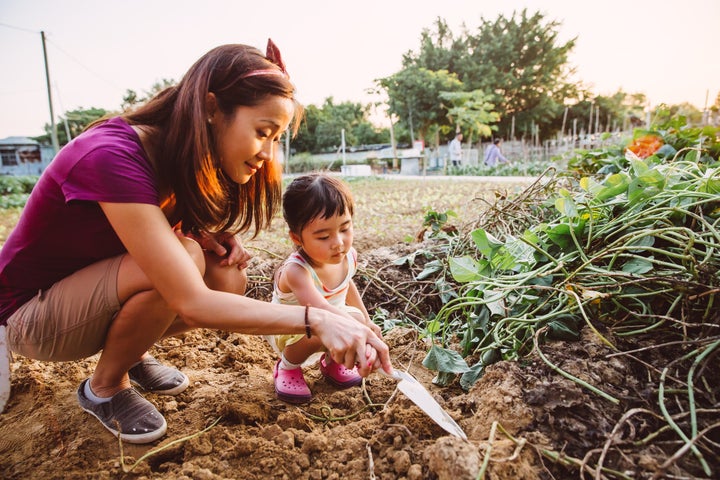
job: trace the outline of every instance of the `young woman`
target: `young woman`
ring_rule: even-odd
[[[0,252],[0,324],[6,324],[10,350],[38,360],[65,361],[87,357],[101,351],[93,376],[81,384],[77,392],[80,406],[99,419],[106,428],[130,443],[148,443],[165,435],[166,423],[161,414],[131,386],[131,382],[156,393],[177,394],[188,385],[183,373],[154,361],[146,352],[159,339],[195,328],[223,329],[250,334],[304,333],[323,342],[333,360],[350,368],[359,363],[359,375],[368,375],[376,363],[391,370],[387,346],[370,328],[352,319],[318,308],[272,304],[243,297],[247,280],[245,269],[250,257],[237,236],[253,227],[256,234],[268,226],[279,205],[281,194],[280,166],[274,159],[278,141],[290,125],[295,131],[302,113],[277,48],[269,41],[266,55],[246,45],[227,45],[215,48],[199,59],[176,86],[170,87],[136,110],[96,124],[62,149],[38,181],[18,223]]]
[[[274,281],[273,302],[291,305],[308,305],[352,318],[374,330],[379,337],[381,329],[372,323],[352,278],[357,268],[357,254],[353,246],[353,223],[354,204],[351,193],[345,184],[332,176],[317,173],[301,176],[291,182],[283,195],[283,216],[289,228],[289,236],[298,249],[278,268]],[[278,335],[266,337],[280,356],[274,370],[275,391],[278,398],[290,403],[308,403],[313,397],[305,381],[301,367],[319,360],[321,373],[330,382],[341,389],[357,385],[363,380],[354,367],[350,370],[324,353],[326,348],[320,338],[301,335]]]

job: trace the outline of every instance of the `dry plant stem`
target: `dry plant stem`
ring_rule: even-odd
[[[695,441],[697,437],[691,441],[672,417],[667,410],[665,402],[665,379],[668,368],[666,366],[661,375],[658,391],[658,401],[660,409],[666,421],[691,450],[703,468],[704,473],[709,476],[712,474],[709,466],[700,451],[695,444]]]
[[[388,289],[407,304],[412,305],[417,314],[423,315],[419,308],[411,303],[409,299],[408,299],[395,288],[377,276],[371,273],[367,270],[363,268],[358,267],[358,272],[363,275],[367,276],[379,284]]]
[[[582,471],[587,471],[590,473],[594,473],[593,469],[586,465],[583,461],[573,457],[568,456],[561,452],[558,452],[530,444],[532,446],[545,458],[565,466],[568,467],[576,467],[580,469],[581,477],[582,479]],[[505,430],[501,423],[497,423],[497,429],[516,445],[525,444],[526,439],[518,439],[514,437]],[[621,472],[606,468],[601,468],[602,471],[606,473],[611,474],[623,480],[634,480],[623,472]]]
[[[616,424],[607,439],[603,447],[597,463],[597,469],[595,475],[595,480],[600,480],[600,474],[604,461],[609,450],[612,445],[619,437],[619,432],[625,422],[627,422],[630,418],[639,413],[645,413],[660,419],[661,417],[649,410],[641,408],[635,408],[626,412]]]
[[[369,409],[376,407],[383,407],[385,404],[379,404],[371,403],[348,415],[336,417],[332,413],[332,409],[329,405],[324,405],[319,408],[324,416],[315,415],[300,408],[299,409],[304,415],[313,420],[323,422],[325,423],[330,422],[348,420],[354,418]]]
[[[252,246],[247,246],[247,248],[262,252],[274,258],[279,259],[283,259],[284,257],[276,253],[263,248]]]
[[[498,425],[498,421],[493,421],[487,442],[487,447],[484,454],[483,462],[479,471],[476,477],[476,480],[484,480],[486,471],[490,461],[493,443],[495,441],[495,437]]]
[[[129,473],[136,467],[146,459],[170,447],[197,437],[205,433],[215,426],[220,421],[222,417],[218,417],[214,422],[204,429],[193,434],[175,440],[155,449],[149,451],[139,458],[135,463],[128,467],[125,463],[122,440],[119,433],[118,438],[120,454],[120,463],[124,473]]]
[[[720,422],[717,422],[700,431],[698,435],[686,443],[660,466],[657,472],[653,475],[652,480],[662,478],[666,470],[679,459],[687,453],[687,451],[695,447],[695,445],[705,434],[714,429],[720,427]],[[712,471],[705,473],[712,479]]]
[[[376,477],[374,471],[374,461],[371,447],[369,443],[366,443],[366,448],[368,456],[368,466],[369,480],[376,480]]]
[[[618,405],[620,401],[614,397],[578,378],[566,372],[550,362],[540,350],[538,340],[538,336],[547,331],[547,327],[543,327],[537,331],[533,338],[534,342],[534,348],[542,360],[552,369],[561,375],[586,388],[606,399],[614,404]]]

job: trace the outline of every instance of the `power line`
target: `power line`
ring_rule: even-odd
[[[28,28],[14,26],[0,22],[0,26],[25,32],[34,34],[38,34],[41,32],[40,31],[28,29]]]
[[[116,84],[110,80],[104,77],[90,68],[85,65],[76,58],[67,52],[51,39],[48,38],[47,41],[55,47],[59,51],[76,63],[81,67],[101,80],[107,83],[117,89],[124,90]]]

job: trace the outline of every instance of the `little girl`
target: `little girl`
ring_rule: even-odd
[[[297,249],[279,268],[274,278],[273,302],[294,305],[307,305],[354,318],[370,327],[381,338],[381,329],[372,323],[355,284],[352,279],[357,267],[357,254],[353,246],[353,199],[347,186],[341,181],[326,174],[315,173],[302,176],[293,180],[283,195],[283,216],[289,228],[289,235]],[[315,363],[320,356],[320,371],[325,378],[339,388],[346,388],[360,384],[362,380],[355,367],[351,370],[333,361],[330,355],[323,353],[325,349],[318,337],[293,334],[266,337],[280,357],[274,368],[274,382],[277,398],[290,403],[308,403],[313,397],[305,381],[301,366]],[[371,358],[375,353],[370,346],[367,357]]]

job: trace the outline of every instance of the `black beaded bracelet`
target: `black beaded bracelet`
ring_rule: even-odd
[[[305,308],[305,312],[304,319],[306,336],[307,338],[311,338],[311,330],[308,317],[310,305],[308,303]]]

